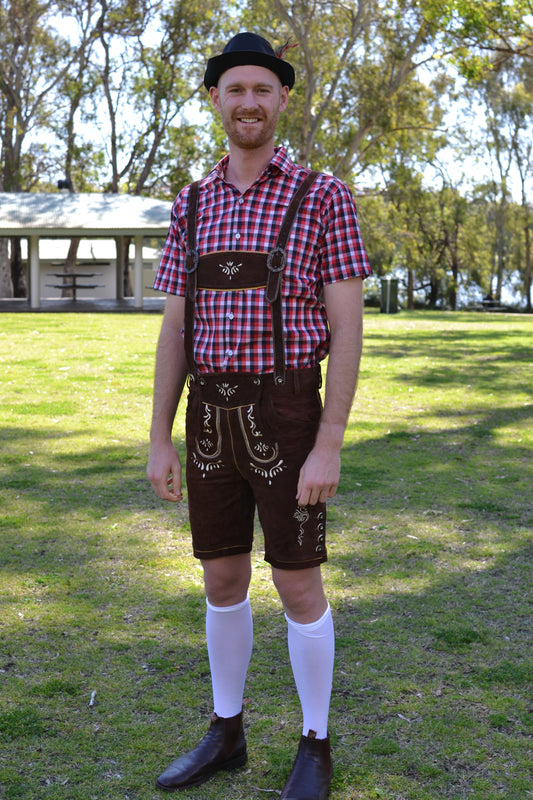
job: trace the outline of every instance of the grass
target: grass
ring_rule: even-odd
[[[531,652],[533,533],[533,317],[507,315],[416,312],[391,316],[368,311],[360,385],[345,441],[342,484],[329,510],[329,561],[324,574],[339,636],[331,718],[335,766],[331,800],[497,800],[526,800],[532,796],[533,664]],[[0,465],[0,796],[6,800],[147,800],[158,797],[153,778],[183,749],[196,742],[206,729],[211,697],[203,633],[204,604],[201,571],[190,553],[186,508],[164,505],[154,495],[145,478],[154,350],[160,322],[159,315],[3,314],[0,318],[1,356]],[[278,795],[289,770],[300,729],[300,715],[286,652],[284,621],[257,536],[252,595],[256,643],[248,679],[246,721],[251,759],[246,768],[179,795],[186,800],[245,800]],[[181,415],[174,434],[183,440]]]

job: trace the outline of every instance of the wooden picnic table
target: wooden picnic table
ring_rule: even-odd
[[[79,272],[56,272],[52,273],[48,273],[49,276],[62,279],[63,283],[46,284],[47,287],[61,289],[71,289],[73,302],[77,300],[77,289],[92,289],[102,287],[104,284],[93,283],[89,284],[82,284],[78,283],[78,280],[88,280],[102,275],[104,273],[88,272],[81,273]]]

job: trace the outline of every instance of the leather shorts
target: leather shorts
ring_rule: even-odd
[[[187,464],[186,471],[189,509],[194,555],[202,560],[250,552],[252,548],[256,508],[264,537],[265,560],[275,567],[283,569],[299,569],[316,566],[327,560],[326,541],[326,507],[323,502],[313,506],[300,506],[295,498],[300,469],[313,446],[322,410],[320,392],[320,366],[306,369],[287,370],[285,384],[275,386],[272,374],[222,373],[198,376],[190,382],[186,419]]]

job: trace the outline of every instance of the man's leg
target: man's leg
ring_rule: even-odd
[[[331,611],[323,591],[320,567],[292,571],[273,569],[273,578],[283,603],[288,626],[288,642],[290,658],[303,715],[303,731],[297,756],[291,773],[279,800],[297,800],[301,798],[323,800],[327,797],[332,770],[328,732],[328,718],[333,676],[334,654],[334,632]]]
[[[157,787],[166,791],[173,791],[201,783],[219,770],[230,769],[244,764],[246,760],[246,746],[242,722],[242,706],[244,686],[253,642],[252,620],[248,592],[251,572],[250,557],[246,554],[202,561],[207,601],[206,626],[207,644],[212,677],[214,710],[209,731],[196,748],[173,762],[157,780]]]
[[[253,625],[248,590],[251,574],[250,556],[245,554],[202,561],[207,602],[206,625],[206,635],[213,691],[214,711],[218,717],[229,718],[242,712],[243,692],[253,644]]]

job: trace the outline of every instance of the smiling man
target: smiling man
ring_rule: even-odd
[[[243,71],[243,67],[233,67],[226,71],[221,77],[218,85],[210,87],[210,93],[214,108],[220,113],[221,119],[229,140],[236,148],[254,151],[253,161],[256,162],[263,150],[267,164],[272,156],[272,143],[277,125],[279,113],[287,107],[289,90],[287,86],[281,86],[280,81],[274,73],[263,67],[251,65]]]
[[[177,197],[155,287],[168,294],[157,350],[148,476],[159,498],[174,502],[182,500],[182,469],[171,438],[174,416],[187,378],[189,386],[186,420],[187,467],[186,472],[193,552],[202,563],[206,596],[206,634],[213,693],[213,711],[208,732],[197,746],[175,760],[156,780],[160,790],[174,791],[202,783],[218,771],[243,766],[247,757],[242,710],[244,688],[253,642],[253,624],[249,594],[255,511],[263,529],[265,556],[285,611],[289,656],[302,709],[302,732],[293,768],[281,793],[281,800],[326,800],[332,773],[328,720],[334,661],[334,631],[331,610],[322,585],[321,566],[326,560],[326,502],[336,491],[340,476],[340,450],[356,386],[362,343],[362,281],[370,272],[351,192],[339,179],[294,164],[284,148],[273,145],[278,118],[286,109],[296,74],[262,36],[240,32],[207,64],[204,82],[228,136],[229,152],[204,179],[184,188]],[[320,393],[322,360],[328,356],[324,405]]]

